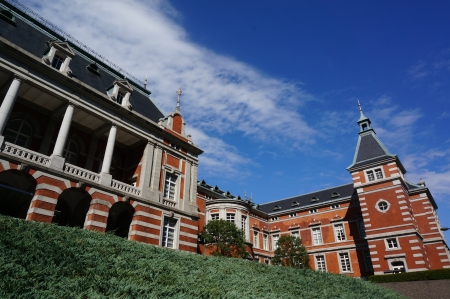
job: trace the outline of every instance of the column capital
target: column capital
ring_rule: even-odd
[[[16,73],[14,73],[14,80],[19,80],[17,81],[23,82],[27,81],[27,79],[24,75]]]
[[[68,103],[68,105],[74,107],[74,108],[79,106],[81,105],[77,102],[73,100],[69,100]]]
[[[121,124],[117,121],[113,121],[112,120],[111,125],[117,128],[121,127]]]

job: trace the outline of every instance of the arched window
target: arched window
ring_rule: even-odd
[[[76,165],[77,160],[79,151],[77,142],[72,139],[69,139],[66,144],[63,154],[63,155],[65,158],[66,162],[70,163],[71,164]]]
[[[29,123],[21,119],[16,119],[9,122],[5,130],[4,136],[6,141],[22,147],[26,147],[29,143],[32,132],[32,128]]]

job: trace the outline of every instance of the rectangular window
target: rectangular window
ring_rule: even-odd
[[[397,239],[396,238],[386,239],[387,247],[390,249],[395,249],[399,247],[397,241]]]
[[[382,179],[383,177],[383,175],[381,169],[375,169],[375,173],[376,179]]]
[[[361,238],[365,238],[366,236],[365,226],[363,220],[358,220],[358,227],[360,235]]]
[[[373,266],[371,257],[370,252],[369,250],[364,250],[364,256],[366,267],[367,270],[369,271],[373,270]]]
[[[116,98],[117,103],[122,104],[123,98],[126,96],[121,92],[119,91]]]
[[[297,215],[297,213],[290,213],[289,216],[291,218],[298,216]]]
[[[274,221],[278,220],[278,217],[276,216],[274,217],[272,217],[271,220]]]
[[[243,215],[241,217],[241,228],[244,234],[244,238],[247,239],[247,234],[246,236],[247,228],[246,230],[247,226],[247,216]]]
[[[254,230],[253,246],[255,248],[259,248],[259,232],[255,231]]]
[[[368,180],[369,181],[374,181],[375,179],[373,171],[368,171],[366,172]]]
[[[325,259],[323,255],[320,255],[315,257],[316,261],[316,270],[322,272],[326,272],[326,268]]]
[[[291,231],[291,236],[299,238],[300,237],[299,232],[300,231]]]
[[[317,213],[318,211],[318,209],[316,208],[312,209],[310,209],[309,212],[311,215],[313,213]]]
[[[220,218],[219,219],[219,214],[217,213],[215,214],[211,214],[211,220],[219,220]]]
[[[338,204],[335,204],[331,205],[330,209],[337,209],[341,206]]]
[[[273,235],[272,238],[273,243],[272,246],[272,250],[274,250],[278,247],[277,244],[279,237],[279,235]]]
[[[233,213],[227,213],[226,216],[226,221],[233,222],[234,224],[235,220],[235,214]]]
[[[175,199],[175,191],[177,176],[173,174],[169,173],[166,173],[164,189],[164,198],[170,199],[173,200]]]
[[[350,272],[351,270],[351,266],[349,258],[349,254],[347,253],[339,253],[339,255],[341,267],[342,272]]]
[[[63,63],[65,59],[60,56],[56,54],[55,54],[53,59],[52,62],[52,67],[58,70],[60,70]]]
[[[268,236],[267,234],[263,234],[263,246],[264,250],[268,250]]]
[[[318,228],[312,228],[313,245],[319,245],[323,243],[322,238],[321,230],[320,227],[316,227]]]
[[[162,240],[162,247],[173,248],[174,248],[175,232],[176,223],[176,219],[168,218],[169,217],[164,217],[163,235]]]
[[[336,241],[345,241],[346,239],[344,228],[343,224],[336,224],[334,227],[334,228],[335,233]]]

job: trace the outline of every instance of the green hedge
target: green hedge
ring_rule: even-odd
[[[161,298],[300,298],[403,298],[396,293],[360,279],[312,271],[281,267],[269,266],[238,259],[209,257],[156,247],[125,240],[112,235],[43,223],[22,220],[0,216],[0,298]]]
[[[387,275],[374,275],[369,277],[369,281],[378,283],[395,282],[412,281],[435,280],[450,279],[450,269],[439,269],[437,270],[431,270],[415,272],[411,272],[395,274]]]

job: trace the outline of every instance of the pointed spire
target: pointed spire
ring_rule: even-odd
[[[147,84],[147,74],[144,81],[144,87],[146,90]]]
[[[367,130],[370,129],[371,129],[370,126],[371,122],[369,118],[366,117],[363,113],[362,107],[360,103],[359,99],[357,100],[360,113],[360,117],[358,121],[357,122],[360,127],[360,131],[362,132]]]
[[[176,92],[176,93],[178,96],[176,108],[176,111],[180,111],[180,103],[182,91],[182,90],[180,86],[177,91]],[[181,86],[181,84],[179,85]]]

